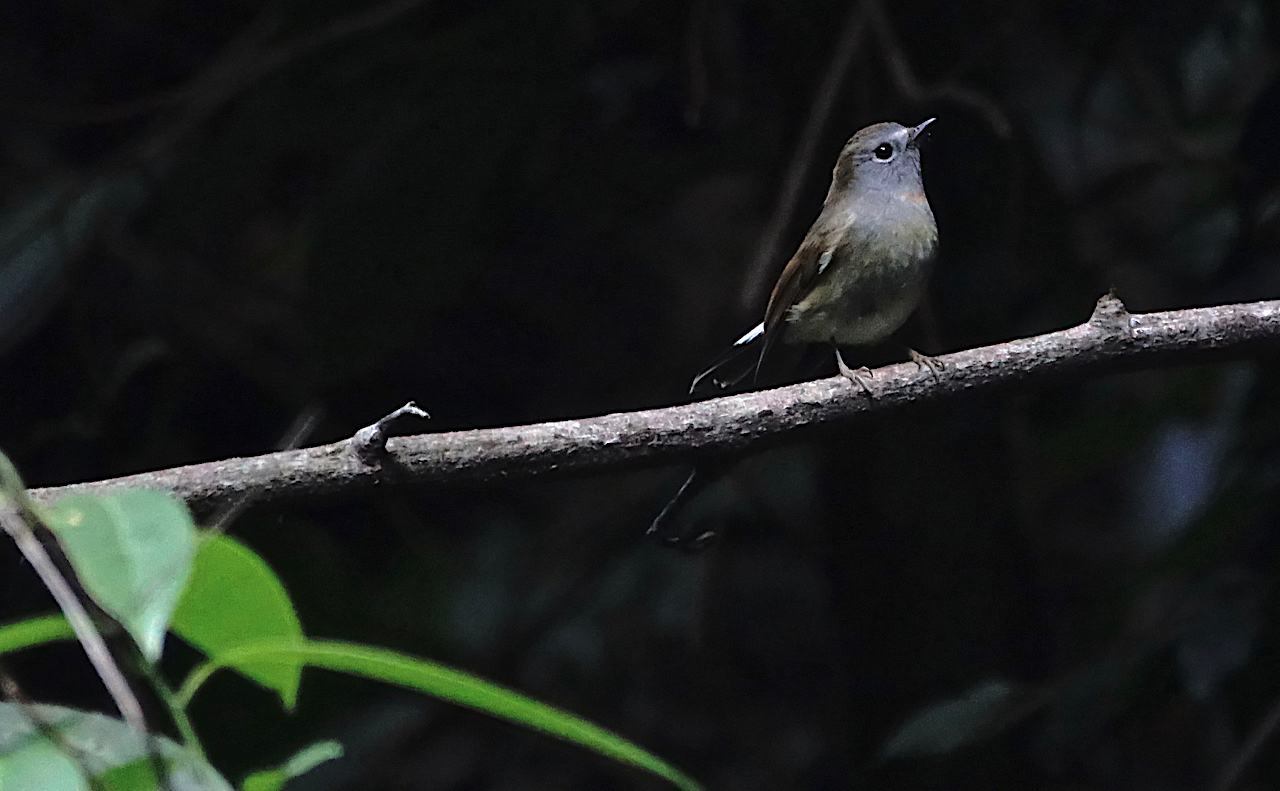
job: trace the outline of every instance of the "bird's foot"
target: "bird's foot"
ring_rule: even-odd
[[[910,360],[916,364],[921,371],[927,367],[932,371],[935,377],[939,377],[947,368],[947,364],[939,359],[922,354],[913,349],[908,348]]]
[[[873,396],[870,386],[871,381],[875,375],[865,366],[855,369],[850,368],[844,360],[838,347],[836,353],[837,366],[840,374],[865,392],[868,397]]]

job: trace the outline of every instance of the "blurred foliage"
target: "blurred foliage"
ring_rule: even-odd
[[[748,264],[847,14],[879,3],[590,0],[401,1],[372,23],[370,2],[55,3],[0,6],[0,443],[36,486],[273,449],[303,416],[322,415],[306,442],[336,440],[413,397],[433,414],[432,430],[507,424],[675,403],[698,368],[759,317],[764,295],[743,292]],[[684,472],[671,470],[495,487],[384,492],[372,498],[245,514],[231,528],[281,572],[313,632],[441,658],[588,717],[671,759],[712,788],[1201,788],[1221,776],[1280,693],[1276,664],[1277,491],[1280,484],[1280,367],[1273,358],[1042,384],[1024,393],[910,409],[751,458],[689,508],[685,518],[726,529],[721,544],[697,559],[656,550],[639,535]],[[1263,0],[920,2],[884,4],[892,39],[864,30],[784,236],[793,247],[815,214],[840,143],[867,122],[938,117],[924,152],[925,183],[941,227],[941,253],[928,304],[903,340],[936,353],[1077,324],[1110,287],[1135,311],[1275,297],[1280,289],[1280,17]],[[288,719],[246,687],[229,703],[209,694],[195,709],[215,762],[235,775],[323,737],[343,741],[347,756],[296,780],[296,788],[608,788],[618,781],[603,765],[497,724],[334,679],[320,679]],[[43,653],[5,665],[32,698],[102,706],[92,675],[73,658]],[[985,688],[1017,690],[971,734],[921,735],[922,716]],[[5,619],[47,607],[30,574],[7,549],[0,584]],[[887,760],[882,749],[909,724],[918,743],[965,745],[943,758]],[[1245,768],[1241,787],[1280,782],[1280,762],[1265,751]],[[908,63],[923,92],[908,90],[892,63]],[[869,353],[867,363],[902,357],[897,346]],[[1010,121],[1005,137],[984,106]]]

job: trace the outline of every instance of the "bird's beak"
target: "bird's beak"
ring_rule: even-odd
[[[919,135],[933,122],[937,119],[935,118],[929,118],[917,126],[909,130],[908,142],[914,142]]]

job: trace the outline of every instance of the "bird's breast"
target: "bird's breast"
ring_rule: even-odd
[[[842,345],[871,345],[883,341],[903,324],[919,303],[929,271],[937,239],[936,226],[928,207],[897,202],[902,211],[859,212],[858,222],[829,249],[830,257],[808,293],[801,296],[786,313],[783,340],[787,342],[835,342]]]

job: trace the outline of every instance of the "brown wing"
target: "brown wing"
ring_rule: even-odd
[[[834,242],[833,233],[820,231],[812,227],[797,251],[784,268],[771,294],[764,316],[764,341],[756,368],[757,373],[769,348],[779,339],[779,329],[789,309],[809,293],[819,273],[818,259]]]
[[[790,260],[781,274],[771,294],[765,313],[764,321],[766,335],[772,333],[783,321],[787,311],[803,294],[807,293],[818,273],[818,260],[821,254],[826,248],[825,239],[815,239],[808,235],[801,247]]]

